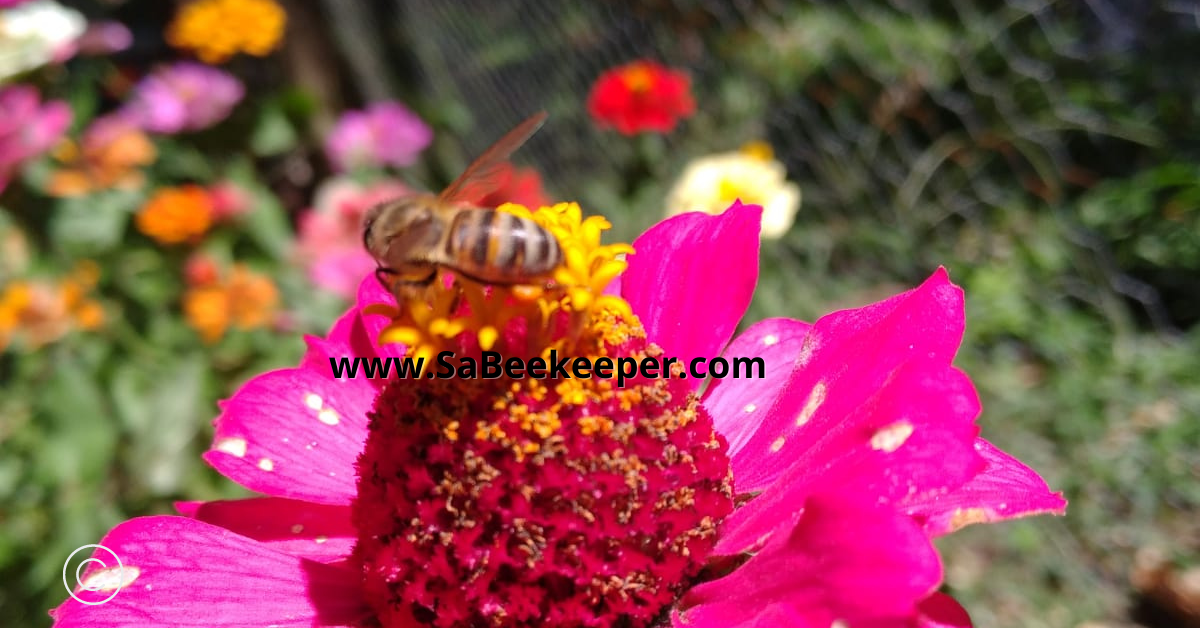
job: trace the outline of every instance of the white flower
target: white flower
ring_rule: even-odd
[[[785,167],[773,158],[769,146],[763,143],[750,143],[740,151],[709,155],[692,160],[666,198],[667,216],[696,211],[719,215],[739,198],[743,203],[761,205],[763,209],[761,235],[765,238],[779,238],[792,226],[801,201],[801,191],[798,185],[787,180]]]
[[[39,67],[59,58],[70,50],[73,43],[86,29],[86,19],[78,11],[63,6],[53,0],[33,0],[0,12],[0,81],[4,81],[20,73]]]

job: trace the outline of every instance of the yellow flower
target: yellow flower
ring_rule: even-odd
[[[85,133],[80,144],[65,139],[54,149],[53,156],[64,166],[52,173],[46,190],[50,195],[60,197],[78,196],[109,189],[137,189],[144,184],[144,175],[139,168],[154,162],[157,157],[155,146],[144,133],[119,116],[104,116],[93,121]]]
[[[183,306],[185,317],[189,325],[197,331],[205,342],[212,343],[220,339],[231,326],[241,330],[248,330],[265,327],[275,320],[279,298],[278,290],[269,277],[255,272],[240,264],[235,264],[231,273],[226,281],[190,287],[183,297]]]
[[[667,216],[696,211],[719,215],[739,199],[744,203],[763,206],[763,213],[761,234],[763,238],[777,238],[786,233],[793,223],[801,201],[801,190],[796,184],[787,180],[785,166],[774,160],[770,146],[760,141],[746,145],[741,151],[715,154],[692,160],[669,194],[666,202]]]
[[[56,283],[43,281],[14,281],[0,290],[0,350],[6,349],[12,340],[20,334],[29,350],[33,350],[56,341],[74,329],[92,330],[100,327],[105,319],[101,305],[87,297],[87,293],[94,287],[99,277],[99,269],[94,262],[83,262],[69,275]]]
[[[167,29],[166,38],[170,45],[177,48],[193,51],[200,60],[212,64],[224,62],[239,52],[260,57],[265,56],[275,49],[282,38],[286,23],[286,14],[282,7],[272,0],[197,0],[182,7]]]
[[[193,240],[204,234],[212,224],[213,205],[209,194],[198,185],[185,185],[177,187],[160,189],[152,196],[135,217],[137,229],[161,244],[177,244]]]

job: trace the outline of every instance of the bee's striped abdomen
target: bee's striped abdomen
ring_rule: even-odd
[[[463,274],[485,282],[501,284],[515,284],[538,279],[548,274],[563,261],[561,249],[554,236],[532,220],[493,210],[474,209],[460,211],[453,220],[450,237],[446,241],[446,255]]]

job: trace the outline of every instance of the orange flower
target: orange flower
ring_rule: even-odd
[[[227,281],[190,287],[183,297],[183,307],[187,323],[196,330],[205,342],[212,343],[220,339],[231,326],[241,330],[248,330],[265,327],[275,320],[279,298],[278,289],[267,276],[257,273],[240,264],[235,264]]]
[[[202,62],[213,64],[223,62],[240,52],[259,57],[265,56],[276,48],[283,35],[287,16],[282,7],[272,0],[198,0],[183,6],[166,30],[166,39],[172,47],[193,51]]]
[[[150,198],[135,217],[135,224],[139,231],[163,245],[177,244],[196,240],[206,232],[212,224],[213,204],[208,192],[200,186],[191,184],[160,189]]]
[[[120,116],[111,115],[94,120],[85,132],[80,144],[65,139],[55,150],[53,155],[65,166],[51,175],[47,191],[50,195],[59,197],[80,196],[93,192],[116,188],[125,189],[136,189],[144,185],[144,175],[139,169],[153,162],[157,157],[156,148],[142,131]]]
[[[91,330],[99,328],[104,323],[104,313],[100,304],[86,297],[98,280],[99,270],[94,262],[83,262],[69,275],[57,283],[25,281],[18,281],[8,284],[0,293],[0,350],[7,348],[14,337],[21,335],[28,349],[33,350],[56,341],[74,329]]]

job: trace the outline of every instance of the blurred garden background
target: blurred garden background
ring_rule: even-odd
[[[627,241],[674,210],[724,208],[735,197],[767,206],[760,285],[746,322],[779,315],[810,320],[834,309],[862,305],[918,284],[941,264],[967,292],[967,335],[957,364],[972,376],[983,400],[982,434],[1036,469],[1071,501],[1068,515],[969,528],[939,542],[947,560],[946,584],[981,627],[1200,626],[1200,257],[1200,4],[1192,0],[596,0],[368,0],[0,1],[0,601],[0,626],[49,626],[47,611],[65,597],[60,573],[66,556],[129,516],[172,512],[173,501],[238,497],[245,493],[202,463],[218,401],[255,373],[295,364],[303,350],[302,333],[323,333],[344,308],[364,269],[357,222],[368,205],[411,188],[439,189],[505,130],[542,108],[549,122],[517,155],[504,192],[511,201],[573,200],[613,221],[612,241]],[[672,107],[662,119],[620,117],[621,90],[655,89]]]

